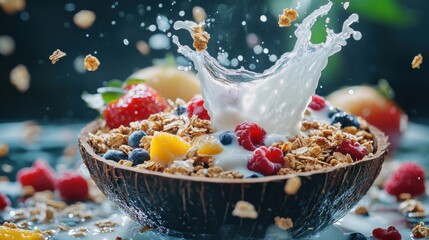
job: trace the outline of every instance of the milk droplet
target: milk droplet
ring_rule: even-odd
[[[168,18],[166,17],[167,16],[159,15],[156,20],[158,29],[163,32],[165,32],[170,29],[170,24],[168,22]]]
[[[269,61],[272,62],[278,61],[277,60],[277,56],[275,54],[271,54],[269,57]]]
[[[159,34],[155,34],[150,37],[148,42],[150,47],[155,50],[168,49],[171,47],[170,44],[170,40],[166,35],[162,33],[157,33]]]
[[[349,6],[349,2],[345,2],[343,5],[344,9],[346,10]]]
[[[183,17],[184,15],[185,17],[185,10],[184,12],[183,10],[179,12],[179,16]]]
[[[254,53],[258,55],[262,53],[263,49],[260,45],[255,45],[253,49]]]
[[[243,26],[247,25],[246,24],[245,20],[244,22],[243,20],[241,24],[243,25],[241,26]]]
[[[124,45],[128,46],[129,44],[129,43],[128,39],[124,39],[123,42]]]
[[[267,21],[267,17],[265,15],[261,15],[260,18],[261,23],[262,22],[266,22]]]
[[[153,25],[151,25],[148,27],[149,31],[153,32],[156,31],[156,26],[152,24]]]
[[[237,59],[240,61],[243,61],[243,56],[242,55],[238,55]]]

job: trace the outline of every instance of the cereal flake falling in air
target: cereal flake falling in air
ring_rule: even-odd
[[[15,43],[13,38],[9,36],[5,35],[1,35],[3,36],[0,36],[0,54],[7,56],[12,54],[14,52],[15,48]]]
[[[95,57],[90,54],[86,56],[84,60],[84,66],[87,71],[96,71],[98,68],[100,64],[100,61]]]
[[[420,54],[418,54],[418,55],[414,57],[411,64],[413,69],[414,69],[418,68],[419,70],[421,63],[422,65],[423,60],[423,56]]]
[[[275,216],[274,221],[276,225],[276,226],[283,230],[287,230],[293,227],[293,223],[291,219],[292,218],[284,218],[280,217],[276,217]]]
[[[425,238],[429,237],[429,229],[425,224],[424,222],[420,222],[419,224],[412,229],[412,234],[414,238]]]
[[[197,51],[207,50],[207,44],[210,38],[210,35],[205,31],[204,30],[202,25],[197,25],[197,26],[193,28],[194,34],[193,36],[194,40],[193,46],[194,46]]]
[[[62,52],[61,50],[57,49],[57,50],[53,52],[53,54],[49,57],[49,61],[50,59],[53,65],[54,64],[59,61],[59,59],[67,55],[65,54],[67,53]]]
[[[295,176],[287,180],[287,181],[284,188],[285,193],[289,194],[290,195],[295,195],[298,191],[301,186],[301,180],[300,178]]]
[[[193,6],[192,12],[194,20],[198,23],[202,22],[207,19],[207,15],[205,9],[199,6],[195,6],[194,8]]]
[[[89,10],[82,10],[80,11],[74,15],[73,20],[76,25],[80,28],[82,29],[86,29],[90,28],[93,24],[96,18],[96,17],[95,13]]]
[[[12,15],[25,9],[26,5],[26,1],[24,0],[0,0],[0,7],[3,9],[6,14],[11,15]]]
[[[247,218],[256,219],[258,216],[258,214],[252,204],[246,201],[238,201],[235,206],[234,210],[232,211],[232,215],[238,217],[243,218]]]
[[[279,19],[278,23],[280,27],[289,27],[293,21],[294,21],[297,19],[298,15],[297,11],[295,9],[291,9],[285,8],[283,11],[282,15],[279,15]]]
[[[9,152],[9,146],[7,144],[1,143],[0,144],[0,157],[2,157],[7,156],[7,155]]]
[[[142,40],[138,40],[140,41],[137,41],[136,46],[137,50],[143,55],[146,56],[150,54],[150,50],[151,50],[148,44],[146,44],[148,43]]]
[[[30,75],[27,68],[23,65],[21,64],[17,66],[10,72],[10,80],[12,84],[13,85],[14,85],[17,90],[21,92],[25,92],[28,90],[30,83]]]

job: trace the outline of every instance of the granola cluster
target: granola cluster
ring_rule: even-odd
[[[279,19],[278,23],[280,27],[289,27],[293,21],[294,21],[297,19],[298,15],[297,11],[295,9],[291,9],[285,8],[283,11],[282,15],[279,15]]]
[[[204,29],[202,25],[197,25],[197,26],[193,28],[194,34],[193,36],[194,40],[193,46],[194,46],[197,51],[202,51],[207,49],[207,44],[210,38],[210,36]]]

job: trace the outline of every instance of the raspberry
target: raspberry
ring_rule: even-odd
[[[360,144],[357,142],[353,143],[348,139],[344,139],[341,143],[341,144],[336,147],[335,151],[339,152],[345,155],[349,153],[353,160],[360,160],[368,154],[368,149],[364,146]]]
[[[240,145],[244,148],[250,151],[254,150],[258,147],[264,145],[264,140],[266,133],[260,126],[254,123],[251,123],[245,122],[240,124],[235,128],[235,132],[237,136],[237,140]]]
[[[66,172],[58,179],[57,183],[57,187],[59,191],[61,198],[65,200],[77,201],[80,200],[86,200],[88,197],[89,188],[86,179],[79,174],[71,172]]]
[[[389,179],[385,183],[384,188],[388,193],[397,197],[402,193],[408,193],[413,196],[420,195],[425,193],[425,172],[423,168],[419,165],[415,163],[409,162],[411,163],[405,163],[400,166],[397,170],[393,172]]]
[[[394,226],[391,226],[386,229],[381,228],[377,228],[372,231],[372,234],[374,238],[382,240],[401,240],[402,238],[401,234],[400,234]]]
[[[194,97],[188,102],[187,111],[188,118],[190,118],[194,115],[195,115],[199,118],[205,120],[209,120],[211,119],[207,111],[204,107],[204,100],[200,97]]]
[[[19,182],[20,182],[22,186],[32,186],[35,191],[40,191],[49,190],[53,191],[55,188],[55,177],[53,169],[43,160],[36,160],[31,168],[24,168],[20,170],[17,174],[17,178]]]
[[[326,104],[325,99],[318,95],[313,95],[312,98],[312,100],[309,105],[310,108],[316,111],[318,111],[326,107]]]
[[[273,175],[277,173],[279,169],[283,166],[284,162],[283,153],[280,149],[271,147],[268,148],[264,146],[261,146],[254,151],[247,164],[248,169],[255,172],[260,173],[266,176]]]
[[[0,193],[0,211],[2,211],[8,206],[10,206],[10,202],[9,198],[5,195]]]

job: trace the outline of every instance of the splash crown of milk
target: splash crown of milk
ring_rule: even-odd
[[[332,1],[313,12],[298,25],[295,33],[297,41],[293,50],[282,55],[273,66],[262,73],[256,73],[243,68],[235,70],[226,68],[220,65],[216,59],[212,57],[205,51],[197,52],[187,46],[181,45],[177,36],[173,36],[173,41],[178,47],[178,52],[192,60],[201,83],[201,93],[205,101],[205,105],[210,115],[213,128],[218,131],[234,129],[237,125],[243,122],[253,122],[259,124],[269,133],[289,135],[299,134],[301,124],[306,108],[311,100],[311,96],[315,93],[322,70],[326,67],[329,57],[339,51],[346,45],[346,40],[352,36],[356,41],[361,38],[360,32],[354,30],[349,26],[358,20],[358,14],[353,14],[343,23],[342,32],[336,33],[327,27],[327,38],[325,42],[317,44],[311,43],[311,28],[319,17],[326,15],[332,7]],[[193,37],[193,29],[197,24],[190,21],[177,21],[174,25],[175,30],[187,29]]]

